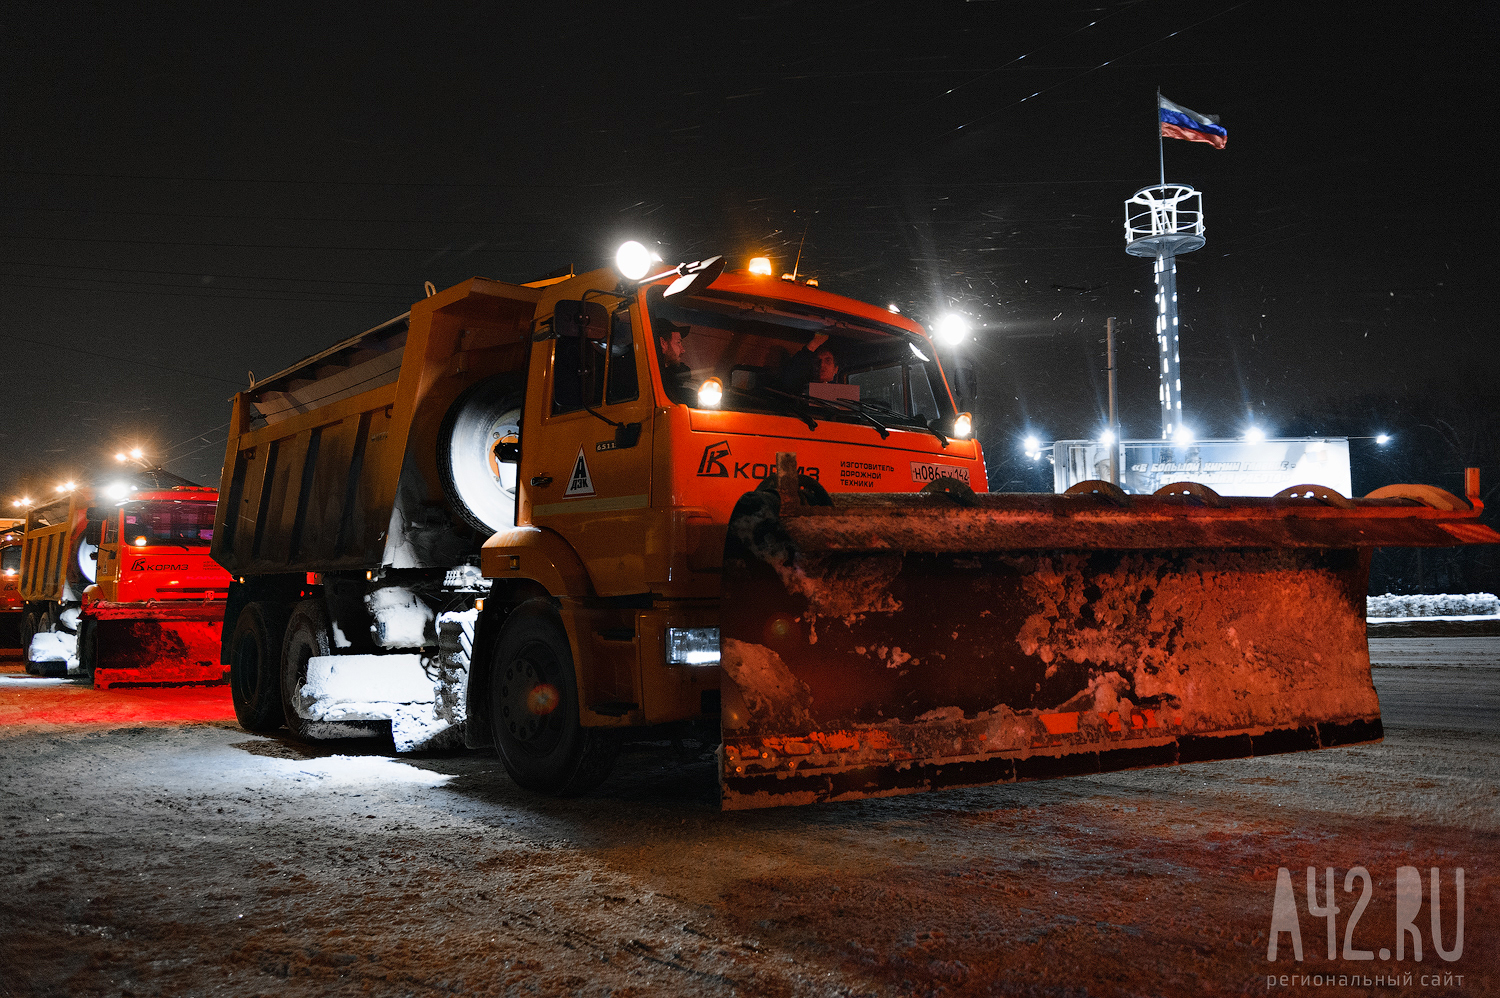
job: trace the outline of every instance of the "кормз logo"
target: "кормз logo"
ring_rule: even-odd
[[[697,477],[729,477],[729,471],[722,459],[731,455],[730,446],[727,439],[706,445],[697,472]]]

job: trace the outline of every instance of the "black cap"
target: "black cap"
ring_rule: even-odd
[[[674,331],[685,337],[690,334],[691,326],[676,324],[666,320],[655,320],[652,324],[657,337],[663,339],[669,339]]]

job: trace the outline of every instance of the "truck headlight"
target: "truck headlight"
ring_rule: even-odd
[[[720,661],[720,629],[716,627],[702,628],[681,628],[669,627],[666,632],[667,664],[698,666],[718,665]]]
[[[968,412],[958,414],[954,421],[953,432],[953,436],[960,439],[967,438],[973,433],[972,418]]]
[[[699,406],[703,408],[717,408],[721,404],[723,393],[722,384],[718,378],[708,378],[700,387],[697,394]]]

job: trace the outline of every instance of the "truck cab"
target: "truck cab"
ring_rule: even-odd
[[[720,715],[719,689],[719,598],[727,524],[738,500],[775,475],[777,452],[797,453],[804,487],[814,493],[916,492],[938,480],[982,492],[988,488],[982,455],[924,328],[901,315],[801,284],[743,272],[725,272],[706,286],[671,296],[667,279],[615,295],[609,272],[598,272],[549,286],[536,312],[552,319],[531,352],[516,447],[497,447],[515,485],[515,526],[499,529],[484,546],[480,568],[493,585],[480,625],[482,649],[504,641],[505,618],[528,600],[550,600],[565,635],[575,675],[494,686],[498,673],[475,666],[468,688],[470,744],[485,743],[493,732],[508,763],[546,741],[547,726],[534,724],[529,699],[537,688],[569,687],[562,699],[588,730],[660,724]],[[556,777],[538,766],[535,786],[555,785]],[[539,677],[550,667],[540,651],[532,665]],[[818,353],[832,353],[835,371],[824,367]],[[507,714],[524,718],[512,727],[500,717]]]
[[[22,558],[24,520],[0,518],[0,647],[18,647],[20,643],[20,622],[25,607],[20,591],[20,573]]]
[[[226,595],[231,577],[210,556],[218,492],[211,488],[182,488],[136,492],[114,507],[96,507],[94,511],[102,514],[92,532],[97,532],[97,569],[94,585],[85,594],[85,602],[128,603],[222,600]]]

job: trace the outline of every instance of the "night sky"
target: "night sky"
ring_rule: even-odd
[[[973,319],[982,390],[976,415],[995,489],[1051,486],[1020,453],[1020,438],[1093,436],[1104,423],[1104,319],[1119,316],[1122,420],[1127,437],[1158,435],[1150,262],[1124,254],[1123,200],[1158,179],[1155,92],[1224,121],[1229,148],[1167,141],[1166,176],[1204,192],[1208,246],[1179,260],[1185,418],[1201,437],[1238,435],[1251,418],[1273,434],[1398,435],[1389,449],[1354,441],[1355,489],[1415,478],[1457,489],[1463,463],[1484,464],[1487,491],[1500,506],[1495,349],[1495,6],[1194,2],[997,3],[863,4],[535,5],[520,19],[499,5],[439,11],[207,7],[162,14],[68,5],[7,5],[0,27],[5,69],[0,349],[4,349],[0,495],[38,494],[135,443],[191,480],[218,482],[231,394],[261,376],[404,311],[429,279],[441,288],[475,275],[526,282],[570,263],[581,270],[607,264],[618,241],[637,237],[685,260],[722,252],[738,267],[756,252],[820,277],[823,289],[901,308],[922,322],[955,308]]]

